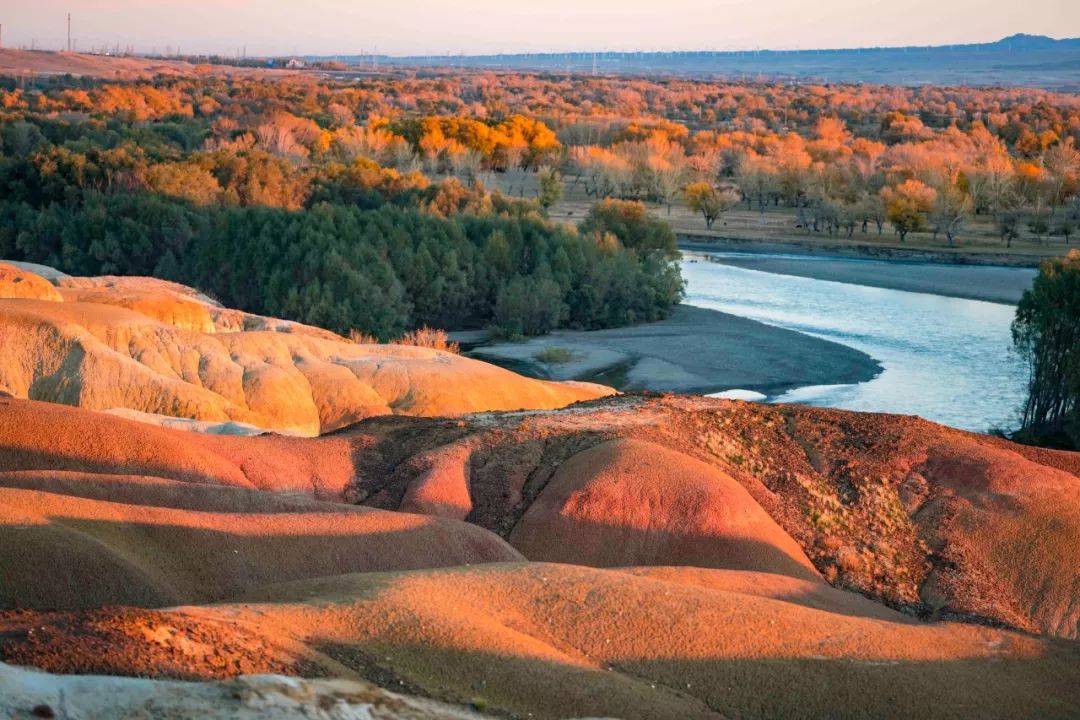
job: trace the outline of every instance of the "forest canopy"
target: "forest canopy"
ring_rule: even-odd
[[[889,87],[480,73],[444,74],[436,71],[338,80],[312,75],[274,78],[197,76],[126,82],[54,77],[32,83],[0,78],[0,256],[49,263],[71,273],[150,273],[190,283],[242,308],[385,337],[423,324],[451,328],[490,325],[507,334],[539,334],[556,327],[596,328],[663,317],[682,295],[671,230],[641,203],[687,205],[709,229],[738,202],[755,211],[784,208],[799,231],[835,234],[890,227],[902,242],[912,233],[931,232],[953,242],[973,216],[984,216],[1006,245],[1025,234],[1067,245],[1080,224],[1080,97],[1027,88]],[[596,204],[577,228],[548,221],[546,212],[562,193],[561,181]]]
[[[670,229],[662,242],[640,243],[659,225],[641,209],[615,228],[582,229],[546,220],[538,204],[489,193],[475,178],[464,182],[452,176],[434,182],[427,176],[445,169],[446,150],[465,144],[484,149],[484,165],[527,170],[560,146],[553,133],[540,122],[514,115],[496,123],[450,119],[399,120],[398,151],[413,156],[439,141],[441,161],[400,168],[379,163],[380,153],[349,150],[323,126],[346,112],[330,104],[328,117],[304,118],[276,107],[240,124],[217,102],[197,102],[166,87],[107,85],[90,91],[70,90],[27,96],[18,91],[1,95],[7,109],[0,123],[0,257],[44,263],[74,274],[153,275],[194,285],[230,306],[318,325],[344,334],[354,330],[386,340],[415,327],[488,327],[507,335],[542,334],[558,327],[590,329],[661,319],[681,299],[683,290]],[[48,98],[80,108],[78,114],[33,111]],[[378,120],[355,132],[378,137],[389,126]]]

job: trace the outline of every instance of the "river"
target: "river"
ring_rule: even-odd
[[[1011,350],[1010,324],[1016,309],[1010,305],[771,273],[712,262],[704,255],[687,255],[681,266],[687,285],[687,303],[736,315],[840,343],[861,350],[878,360],[885,370],[873,380],[853,385],[803,387],[769,400],[858,410],[918,415],[954,427],[978,431],[1014,427],[1024,391],[1026,372],[1023,363]],[[919,265],[900,265],[896,272],[919,272]],[[966,269],[960,265],[955,272],[962,274]]]

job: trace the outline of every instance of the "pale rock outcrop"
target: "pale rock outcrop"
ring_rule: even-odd
[[[15,396],[102,410],[127,409],[143,413],[219,424],[233,422],[270,430],[307,435],[325,433],[371,416],[387,414],[454,415],[478,411],[553,408],[613,393],[609,388],[581,383],[556,383],[529,379],[485,363],[431,349],[393,345],[356,345],[322,329],[225,309],[190,288],[151,278],[57,278],[59,289],[35,274],[12,267],[0,280],[0,390]]]
[[[428,700],[395,694],[366,682],[351,680],[313,680],[271,675],[255,675],[214,682],[189,682],[96,676],[72,676],[54,675],[0,664],[0,716],[13,719],[52,718],[59,720],[133,720],[166,717],[173,720],[290,720],[301,717],[311,720],[474,720],[482,716],[464,709]]]

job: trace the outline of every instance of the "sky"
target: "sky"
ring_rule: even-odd
[[[1080,38],[1080,0],[769,0],[433,0],[0,0],[3,45],[59,49],[65,44],[65,15],[72,12],[72,35],[79,50],[118,45],[145,52],[179,48],[182,52],[263,55],[312,54],[472,54],[625,50],[719,50],[821,48],[944,44],[991,41],[1018,32]]]

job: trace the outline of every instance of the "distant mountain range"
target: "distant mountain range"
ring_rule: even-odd
[[[889,84],[925,84],[1026,85],[1080,92],[1080,38],[1057,39],[1044,36],[1019,33],[988,43],[932,46],[873,47],[844,49],[636,52],[594,52],[468,55],[394,56],[360,55],[310,57],[314,60],[337,60],[351,65],[368,66],[459,67],[479,69],[610,74],[659,74],[692,77],[711,77],[834,82],[867,82]]]

